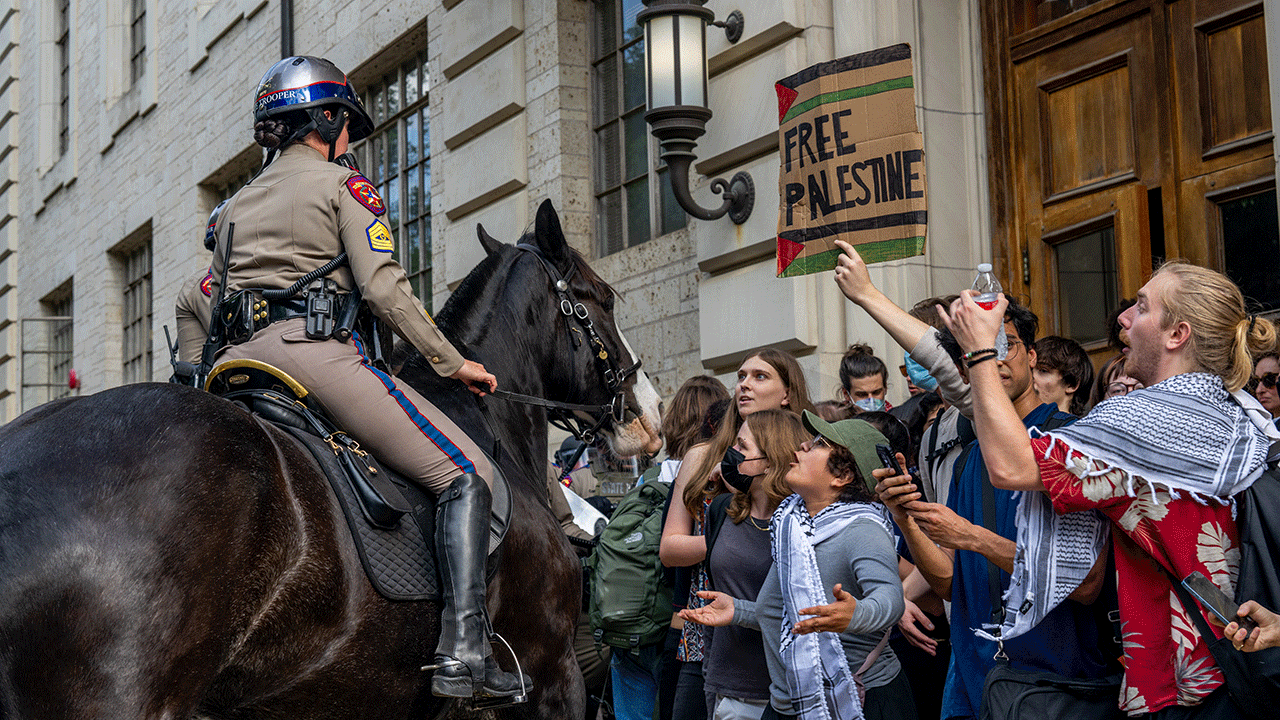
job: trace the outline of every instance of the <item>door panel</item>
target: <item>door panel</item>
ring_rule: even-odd
[[[1006,271],[1023,264],[1007,286],[1028,295],[1046,333],[1097,335],[1090,317],[1116,297],[1132,297],[1161,258],[1178,257],[1227,273],[1258,296],[1261,305],[1280,311],[1280,271],[1280,258],[1264,269],[1262,261],[1280,255],[1275,204],[1266,194],[1276,183],[1263,0],[1101,0],[1097,2],[1046,3],[1029,0],[983,0],[986,77],[1000,84],[988,97],[993,218],[1009,217],[1007,224],[997,223],[995,257],[1005,259]]]
[[[1170,54],[1176,93],[1175,111],[1179,130],[1179,161],[1181,177],[1193,177],[1272,155],[1268,68],[1262,3],[1236,0],[1183,0],[1170,6]]]
[[[1025,230],[1028,243],[1032,307],[1040,318],[1042,334],[1062,334],[1081,342],[1097,363],[1107,352],[1105,338],[1105,317],[1122,299],[1134,297],[1149,275],[1150,239],[1148,228],[1147,190],[1141,183],[1132,183],[1101,193],[1094,193],[1057,203],[1047,209],[1043,218],[1028,225]],[[1110,255],[1097,254],[1091,267],[1086,256],[1105,247]]]
[[[1141,14],[1100,32],[1052,48],[1015,66],[1015,90],[1025,162],[1021,196],[1029,219],[1042,213],[1047,205],[1085,193],[1139,179],[1149,183],[1157,177],[1161,163],[1158,136],[1148,130],[1159,125],[1158,103],[1152,102],[1150,88],[1159,83],[1153,75],[1152,32],[1149,14]]]

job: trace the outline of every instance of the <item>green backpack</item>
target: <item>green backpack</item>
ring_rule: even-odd
[[[672,590],[659,557],[659,550],[663,526],[663,510],[672,486],[668,483],[657,482],[655,476],[632,489],[620,500],[587,563],[591,573],[591,586],[588,609],[589,619],[596,642],[637,653],[640,647],[653,644],[661,640],[669,628],[672,614]]]

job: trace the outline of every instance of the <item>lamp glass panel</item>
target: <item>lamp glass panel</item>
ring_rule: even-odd
[[[675,65],[674,28],[675,18],[668,16],[655,16],[648,20],[645,42],[647,57],[649,92],[649,109],[676,105],[675,88],[676,69]]]
[[[680,78],[678,104],[706,107],[705,85],[706,81],[705,64],[705,29],[703,18],[692,15],[679,15],[674,17],[678,23],[677,38],[679,52],[678,71]]]

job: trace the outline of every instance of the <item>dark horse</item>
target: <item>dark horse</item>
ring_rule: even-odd
[[[178,385],[140,384],[45,404],[0,429],[0,718],[432,718],[443,706],[419,667],[430,662],[439,630],[437,605],[382,599],[365,577],[335,497],[309,456],[288,437],[220,398]],[[490,615],[535,684],[528,703],[495,712],[502,717],[573,719],[583,716],[583,683],[571,650],[581,593],[578,562],[547,507],[545,410],[488,397],[488,420],[460,384],[440,379],[415,352],[399,374],[473,432],[492,427],[512,496],[512,522],[489,594]],[[479,231],[487,256],[467,277],[437,317],[440,325],[457,345],[496,374],[502,388],[563,402],[605,405],[611,400],[594,350],[575,340],[574,320],[561,314],[549,267],[569,279],[568,294],[583,305],[605,347],[625,368],[634,361],[613,320],[614,293],[566,243],[554,210],[544,201],[532,232],[521,239],[539,252],[499,243]],[[621,388],[627,409],[624,420],[601,429],[620,455],[658,449],[657,397],[644,374],[632,374]],[[505,668],[515,668],[509,653],[499,645],[494,655]]]

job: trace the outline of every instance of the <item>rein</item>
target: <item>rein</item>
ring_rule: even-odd
[[[537,247],[526,243],[517,243],[515,248],[534,254],[548,274],[559,301],[559,310],[568,323],[572,318],[581,329],[568,326],[575,351],[582,343],[581,335],[585,336],[594,353],[594,358],[608,389],[614,395],[608,403],[601,405],[576,404],[556,401],[497,389],[490,394],[508,401],[544,408],[552,425],[571,434],[583,444],[577,456],[568,464],[565,473],[574,465],[586,447],[595,441],[597,432],[611,419],[617,424],[623,423],[626,409],[625,394],[621,385],[641,368],[641,361],[637,358],[634,364],[624,369],[619,367],[617,360],[610,355],[595,329],[586,306],[571,295],[569,281],[577,267],[571,268],[569,274],[562,276]],[[592,417],[594,422],[590,425],[574,414],[583,413]]]

